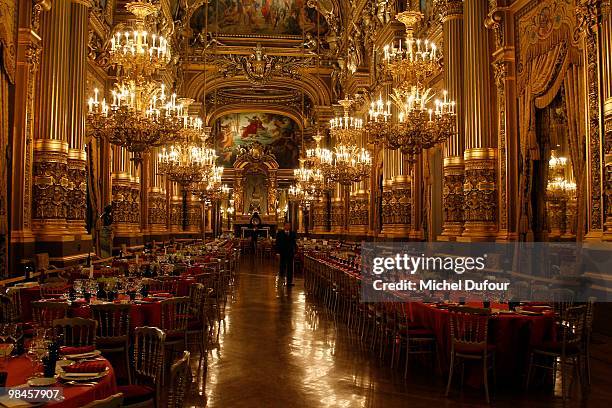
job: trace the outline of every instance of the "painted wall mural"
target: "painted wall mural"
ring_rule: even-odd
[[[292,168],[297,167],[301,140],[301,132],[299,126],[291,118],[275,114],[256,112],[244,112],[227,115],[217,120],[216,125],[216,146],[220,156],[219,163],[226,167],[232,167],[240,148],[245,147],[255,141],[259,142],[267,148],[275,156],[280,168]]]
[[[317,11],[312,8],[307,8],[305,0],[211,0],[208,5],[208,31],[212,33],[233,34],[294,35],[302,35],[302,32],[317,32]],[[206,6],[204,5],[196,10],[191,17],[190,26],[196,34],[205,28],[205,20]],[[327,28],[325,19],[320,16],[318,26],[322,34]]]

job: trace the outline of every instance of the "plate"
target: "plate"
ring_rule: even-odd
[[[47,387],[56,384],[56,379],[53,377],[38,377],[36,378],[32,378],[27,381],[27,384],[32,387]]]
[[[106,376],[109,372],[108,366],[105,371],[98,373],[67,373],[63,371],[59,373],[60,379],[67,381],[88,381],[100,379]]]
[[[77,354],[70,354],[64,355],[65,358],[69,360],[74,360],[87,359],[100,356],[101,352],[98,350],[93,350],[95,351],[85,353]]]

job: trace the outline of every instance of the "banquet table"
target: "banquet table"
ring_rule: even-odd
[[[527,368],[529,353],[532,348],[552,338],[554,334],[554,314],[549,312],[538,315],[524,315],[516,313],[507,313],[508,304],[491,304],[492,310],[502,312],[492,314],[489,323],[488,342],[496,347],[495,357],[496,371],[498,379],[507,382],[515,382],[521,380],[521,375],[525,373]],[[407,303],[412,320],[416,324],[427,328],[433,331],[436,337],[438,354],[443,369],[448,371],[451,351],[449,313],[447,309],[437,307],[433,304],[414,302]],[[482,307],[482,303],[468,303],[467,306]],[[478,379],[468,382],[478,384]]]
[[[58,387],[62,388],[64,399],[60,401],[48,403],[44,406],[51,406],[55,408],[74,408],[83,406],[95,400],[103,399],[117,393],[117,387],[115,374],[113,368],[107,360],[104,360],[109,368],[108,374],[99,381],[96,385],[92,386],[66,385],[60,381],[52,387]],[[28,358],[24,355],[10,359],[6,364],[4,368],[8,373],[6,387],[15,387],[25,384],[35,371],[34,367]]]

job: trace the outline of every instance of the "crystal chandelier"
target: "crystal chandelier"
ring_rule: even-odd
[[[203,200],[207,200],[214,201],[212,200],[222,199],[225,195],[229,196],[229,187],[222,185],[222,176],[224,168],[221,166],[217,166],[213,165],[203,176],[199,182],[195,183],[192,188],[192,193],[198,196]]]
[[[113,34],[110,41],[109,58],[111,63],[117,67],[121,75],[133,78],[147,77],[166,67],[171,59],[171,52],[167,39],[156,31],[155,17],[159,10],[159,4],[154,4],[145,0],[136,0],[126,4],[125,8],[134,15],[134,19],[127,23],[120,23],[113,28]]]
[[[139,83],[133,79],[116,84],[112,94],[112,103],[108,104],[104,98],[100,102],[98,89],[94,89],[94,96],[89,99],[88,106],[87,128],[91,136],[108,140],[112,144],[123,147],[134,154],[134,160],[141,161],[143,153],[148,151],[152,147],[160,146],[177,137],[185,122],[183,105],[177,102],[175,93],[169,96],[165,93],[165,85],[152,82]]]
[[[389,100],[383,101],[382,94],[381,92],[378,100],[371,102],[368,114],[368,121],[365,126],[365,130],[369,141],[377,144],[386,139],[391,131],[391,124],[390,120],[392,116],[391,111],[391,101]]]
[[[432,89],[423,90],[417,86],[413,86],[409,92],[395,89],[392,98],[399,110],[398,122],[392,131],[385,133],[387,147],[393,150],[399,149],[403,154],[407,155],[409,161],[414,162],[416,156],[424,149],[428,149],[447,140],[456,133],[456,121],[455,102],[448,100],[447,91],[443,92],[443,100],[435,100],[432,105]]]
[[[300,158],[300,167],[294,170],[294,177],[296,181],[295,186],[312,196],[317,197],[321,196],[324,193],[333,189],[325,181],[325,176],[323,172],[319,167],[321,162],[319,160],[319,165],[308,168],[304,165],[308,162],[308,158]]]
[[[568,162],[566,157],[558,157],[553,149],[551,153],[551,157],[549,161],[549,173],[550,171],[549,179],[547,183],[547,196],[551,199],[555,200],[570,199],[574,198],[576,193],[576,183],[572,181],[568,181],[566,177],[566,171]]]
[[[366,149],[357,147],[357,141],[363,133],[363,121],[349,116],[349,110],[353,100],[345,99],[339,101],[340,105],[344,108],[344,116],[335,118],[330,121],[330,130],[332,137],[336,142],[334,149],[331,153],[326,153],[321,155],[320,160],[322,169],[325,173],[326,178],[333,182],[337,182],[342,185],[347,186],[362,180],[370,174],[372,162],[370,154]]]
[[[436,44],[427,40],[413,38],[413,27],[422,19],[423,14],[417,11],[409,10],[397,14],[396,19],[401,22],[406,26],[406,39],[397,41],[397,47],[394,42],[388,44],[383,47],[383,59],[387,73],[391,75],[395,83],[423,84],[425,80],[438,72],[441,68],[439,61]]]
[[[391,150],[399,150],[412,162],[416,161],[416,157],[422,150],[431,148],[445,141],[456,133],[456,116],[455,102],[448,99],[448,94],[444,90],[442,100],[435,99],[434,91],[424,85],[429,78],[437,74],[441,68],[436,45],[428,40],[413,38],[413,27],[423,18],[419,11],[409,10],[398,14],[396,18],[406,25],[406,40],[400,40],[397,47],[393,42],[383,48],[383,58],[386,71],[397,85],[393,89],[391,98],[398,111],[397,123],[389,124],[391,101],[383,102],[381,94],[378,101],[371,103],[369,119],[366,129],[371,142],[384,141],[387,148]]]
[[[160,173],[165,174],[169,180],[174,181],[184,186],[201,181],[204,176],[214,165],[217,158],[215,150],[199,146],[195,143],[189,140],[185,140],[175,145],[171,145],[169,149],[163,148],[158,160]]]

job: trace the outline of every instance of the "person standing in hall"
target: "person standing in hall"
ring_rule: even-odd
[[[287,286],[293,286],[293,266],[297,243],[297,237],[295,232],[291,230],[291,224],[287,221],[284,225],[284,229],[278,232],[276,236],[276,248],[277,252],[280,256],[280,263],[279,276],[286,279]]]

